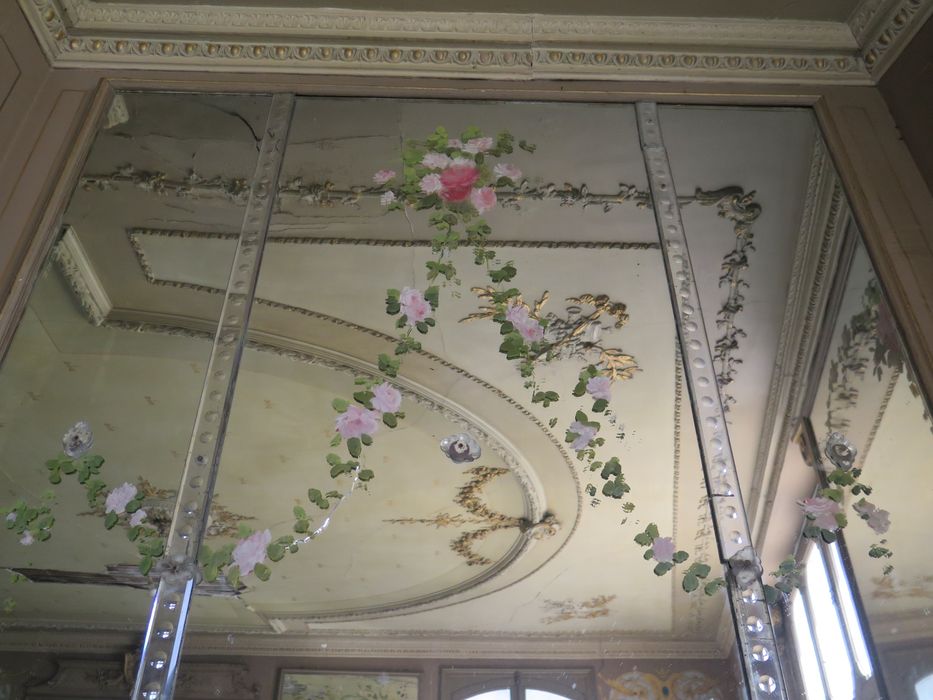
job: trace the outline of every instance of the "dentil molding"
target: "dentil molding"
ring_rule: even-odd
[[[208,70],[527,79],[729,80],[734,81],[869,84],[929,13],[933,0],[864,0],[848,23],[706,18],[642,18],[483,13],[356,11],[310,8],[255,8],[225,4],[208,5],[152,4],[90,0],[18,0],[54,67],[129,67],[145,69]],[[856,30],[866,38],[859,43]]]

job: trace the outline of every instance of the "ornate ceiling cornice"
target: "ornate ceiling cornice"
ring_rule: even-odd
[[[868,71],[876,81],[893,62],[916,32],[933,13],[933,0],[863,0],[850,17],[848,23],[853,35],[861,49],[860,55]]]
[[[312,8],[252,8],[244,6],[114,3],[95,0],[19,0],[54,67],[134,67],[146,69],[209,70],[530,79],[705,80],[870,84],[874,79],[867,65],[880,67],[887,56],[894,56],[933,6],[933,0],[866,0],[847,23],[768,19],[676,18],[481,13],[356,11]],[[856,29],[866,43],[857,41]]]

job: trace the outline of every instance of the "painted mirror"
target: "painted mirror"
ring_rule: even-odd
[[[818,608],[798,588],[803,570],[784,556],[815,557],[793,543],[821,514],[804,510],[818,472],[804,464],[804,494],[788,488],[790,440],[809,424],[811,453],[822,453],[831,427],[857,446],[869,438],[900,450],[920,439],[918,430],[888,435],[847,403],[848,425],[817,413],[836,389],[815,369],[834,358],[868,283],[866,256],[845,243],[844,199],[809,111],[617,105],[181,95],[119,94],[102,128],[2,369],[7,513],[1,560],[19,582],[4,584],[7,631],[26,641],[55,625],[60,646],[123,629],[135,632],[127,662],[63,657],[35,672],[31,697],[50,697],[90,668],[106,669],[113,683],[88,690],[94,697],[196,697],[198,692],[265,698],[293,696],[303,668],[315,679],[361,674],[378,697],[380,675],[419,674],[419,695],[542,694],[622,700],[632,697],[718,698],[818,694],[812,674],[794,665],[821,642],[794,632]],[[848,581],[856,619],[872,618],[863,589],[877,575],[893,601],[899,585],[881,571],[887,560],[834,554],[820,528],[817,549],[830,596]],[[871,347],[883,373],[855,372],[862,393],[924,419],[903,354],[873,348],[864,333],[857,350]],[[876,659],[877,623],[865,632],[865,658]],[[852,267],[851,288],[831,290],[834,273]],[[183,671],[163,676],[183,638]],[[911,552],[893,539],[867,545]],[[838,337],[820,350],[822,328]],[[888,315],[871,330],[896,327]]]

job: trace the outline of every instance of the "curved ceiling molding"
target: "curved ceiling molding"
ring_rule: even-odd
[[[526,578],[552,559],[571,538],[580,521],[582,492],[576,469],[565,449],[539,419],[512,397],[473,374],[423,349],[416,354],[437,371],[432,375],[442,387],[446,374],[466,380],[480,391],[471,397],[473,409],[456,401],[462,390],[449,391],[446,396],[412,379],[400,377],[398,383],[406,399],[427,408],[449,424],[470,432],[489,448],[520,484],[524,503],[523,513],[509,524],[515,531],[514,541],[506,553],[494,561],[484,561],[480,572],[434,590],[391,602],[331,610],[312,611],[295,609],[267,611],[259,604],[254,605],[256,613],[299,620],[338,621],[362,620],[434,609],[495,592]],[[94,325],[137,332],[148,332],[211,340],[212,322],[147,312],[136,314],[122,310],[103,316],[93,291],[95,279],[86,259],[75,255],[74,235],[56,245],[54,259],[83,310]],[[358,377],[371,378],[378,371],[372,366],[341,351],[336,345],[325,347],[253,329],[247,347],[300,364],[325,368]],[[361,335],[380,343],[394,343],[394,339],[384,333],[321,313],[266,300],[257,300],[262,306],[290,314],[300,314],[316,324],[335,325],[351,330],[357,346]],[[522,452],[494,426],[495,420],[485,420],[474,409],[481,405],[485,413],[512,416],[510,435],[518,435],[529,448]],[[221,291],[210,287],[158,280],[164,285],[210,293]],[[515,414],[520,415],[528,430],[516,430]],[[530,431],[536,438],[521,434]],[[492,410],[501,403],[503,410]]]

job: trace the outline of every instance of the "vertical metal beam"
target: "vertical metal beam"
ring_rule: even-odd
[[[761,582],[761,566],[751,542],[751,535],[743,502],[723,408],[669,161],[663,142],[656,103],[638,103],[636,107],[641,146],[646,167],[683,362],[721,561],[727,566],[730,599],[749,697],[756,699],[787,698],[779,661],[774,631]]]
[[[261,143],[222,308],[214,339],[164,555],[159,564],[159,584],[152,604],[143,648],[132,696],[133,700],[170,700],[173,696],[192,592],[199,579],[197,556],[209,512],[242,353],[246,340],[249,320],[293,110],[294,95],[278,94],[273,97]]]

